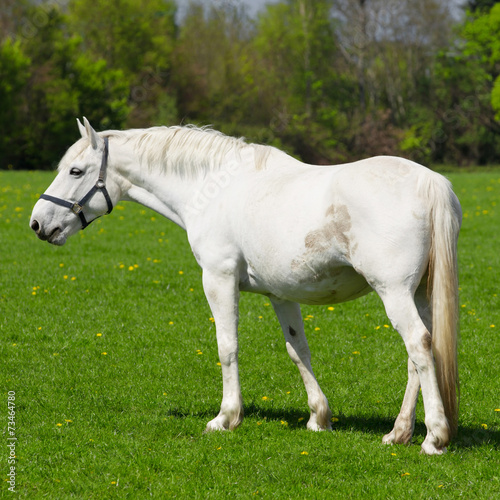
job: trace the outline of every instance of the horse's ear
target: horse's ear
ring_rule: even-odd
[[[103,139],[99,136],[90,124],[88,120],[84,117],[83,119],[87,136],[91,143],[92,147],[94,150],[98,149],[100,145],[104,143]]]
[[[88,137],[87,132],[85,128],[78,118],[77,117],[77,122],[80,133],[82,137],[82,138],[86,139]]]

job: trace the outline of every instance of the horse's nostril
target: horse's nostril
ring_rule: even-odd
[[[38,233],[40,230],[40,226],[37,220],[33,220],[33,222],[31,224],[31,229]]]

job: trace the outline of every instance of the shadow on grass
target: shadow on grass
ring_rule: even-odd
[[[332,424],[332,429],[339,431],[351,431],[383,435],[390,432],[393,427],[395,418],[376,416],[369,417],[337,414],[336,419]],[[252,403],[245,406],[245,418],[258,420],[275,421],[286,421],[290,430],[305,430],[309,417],[309,413],[303,411],[290,409],[264,408]],[[500,431],[474,426],[459,425],[457,435],[452,441],[450,448],[458,450],[477,448],[488,444],[500,450]],[[170,415],[180,418],[190,415],[209,421],[218,414],[219,409],[214,407],[210,410],[192,413],[182,412],[179,408],[169,411]],[[412,442],[420,445],[425,438],[427,430],[424,423],[417,421],[415,427]]]

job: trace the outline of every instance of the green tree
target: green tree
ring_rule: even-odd
[[[429,94],[429,101],[433,105],[426,108],[426,121],[421,121],[413,127],[419,140],[415,142],[418,151],[427,150],[434,161],[455,164],[482,164],[500,161],[500,133],[499,110],[496,91],[500,72],[500,48],[498,34],[500,27],[500,4],[488,11],[480,12],[466,18],[458,33],[459,36],[453,48],[441,52],[436,59],[433,71],[432,85]]]
[[[335,23],[331,15],[332,2],[328,0],[317,1],[305,0],[290,0],[286,2],[268,5],[258,18],[254,45],[258,56],[258,61],[255,78],[265,95],[265,107],[268,122],[275,132],[285,143],[293,144],[293,151],[305,160],[312,162],[329,163],[344,157],[343,140],[348,133],[350,119],[349,115],[356,106],[355,80],[348,71],[339,49],[335,32]]]
[[[245,69],[247,65],[249,32],[247,27],[248,21],[244,9],[237,5],[211,6],[207,9],[201,2],[192,2],[189,7],[180,30],[174,59],[175,63],[174,81],[178,92],[180,113],[191,118],[220,122],[238,121],[249,108],[244,101],[245,85]]]
[[[467,43],[463,53],[467,56],[479,60],[492,83],[491,94],[491,104],[499,120],[500,116],[500,14],[500,3],[496,3],[489,11],[481,14],[473,19],[465,25],[464,33]]]
[[[23,101],[21,97],[30,76],[30,60],[23,52],[19,43],[7,38],[0,46],[0,128],[1,132],[0,137],[0,168],[13,168],[17,162],[17,157],[21,142],[18,133],[22,123],[22,107]]]
[[[127,122],[128,126],[146,126],[157,119],[159,101],[169,89],[169,82],[171,70],[171,60],[176,34],[175,16],[176,12],[176,3],[172,0],[114,0],[107,2],[96,2],[92,0],[72,0],[68,7],[68,29],[70,33],[77,33],[82,40],[82,49],[93,60],[105,60],[108,67],[122,71],[131,89],[129,100],[131,112]],[[165,104],[171,107],[172,102]]]
[[[472,12],[483,11],[491,9],[494,5],[500,3],[498,0],[468,0],[463,6]]]
[[[82,41],[77,37],[69,37],[65,32],[65,18],[57,6],[33,6],[26,14],[26,20],[38,19],[31,37],[18,37],[20,41],[15,44],[4,44],[4,50],[11,54],[10,60],[18,61],[18,82],[15,96],[18,102],[16,119],[9,120],[6,126],[3,140],[16,145],[15,160],[10,160],[16,168],[33,168],[50,169],[77,136],[75,118],[84,114],[99,127],[115,126],[121,127],[128,114],[127,100],[129,93],[129,86],[121,71],[108,68],[105,60],[94,60],[82,52]],[[1,96],[3,102],[9,103],[8,97]],[[2,78],[2,82],[11,82],[10,78]],[[26,74],[29,57],[29,79]],[[12,54],[17,54],[15,60]]]

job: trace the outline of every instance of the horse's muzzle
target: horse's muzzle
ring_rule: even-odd
[[[36,219],[32,220],[30,225],[31,229],[35,232],[39,239],[43,240],[56,245],[61,245],[65,242],[59,242],[58,237],[61,233],[61,228],[57,227],[52,230],[49,234],[46,233]]]

